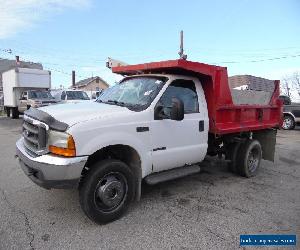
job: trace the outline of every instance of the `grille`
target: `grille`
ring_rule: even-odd
[[[24,144],[27,149],[28,150],[32,153],[39,155],[43,154],[47,151],[46,147],[47,143],[47,135],[46,126],[42,123],[35,120],[29,119],[25,117],[24,116],[23,127],[23,133],[22,133],[24,140]]]

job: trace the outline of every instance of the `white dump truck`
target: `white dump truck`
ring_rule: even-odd
[[[282,114],[282,103],[279,99],[279,81],[274,81],[268,102],[260,98],[261,92],[256,98],[251,91],[246,91],[252,98],[243,93],[239,98],[237,93],[230,93],[226,68],[182,59],[133,65],[112,67],[113,72],[126,76],[123,80],[106,91],[94,102],[87,102],[56,105],[35,109],[31,108],[25,112],[22,137],[16,144],[16,155],[21,167],[26,175],[35,183],[45,188],[78,188],[80,204],[86,215],[92,220],[98,223],[106,223],[120,217],[126,210],[133,199],[139,200],[141,195],[141,184],[143,180],[150,185],[200,172],[199,164],[207,156],[225,156],[231,171],[245,177],[251,177],[256,174],[262,159],[273,161],[276,141],[276,128],[280,127]]]
[[[9,117],[12,112],[12,118],[15,119],[19,117],[19,113],[22,113],[30,107],[39,107],[48,105],[56,102],[48,91],[51,87],[51,72],[46,70],[23,68],[18,67],[7,71],[2,74],[3,85],[4,103],[4,109]]]

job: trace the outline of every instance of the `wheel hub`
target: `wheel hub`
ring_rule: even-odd
[[[283,122],[283,128],[287,129],[288,128],[291,126],[292,122],[293,121],[289,118],[285,118]]]
[[[258,166],[259,162],[259,160],[258,153],[256,152],[251,151],[248,157],[248,168],[250,172],[254,172]]]
[[[100,184],[97,189],[96,194],[101,201],[106,207],[111,208],[112,208],[118,205],[122,200],[124,196],[125,190],[124,184],[114,176],[108,176],[101,179]]]

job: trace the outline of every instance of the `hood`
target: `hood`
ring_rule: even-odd
[[[61,102],[66,103],[83,103],[88,101],[92,101],[89,99],[85,100],[79,99],[75,100],[64,100]]]
[[[37,101],[41,101],[43,103],[56,103],[58,102],[54,99],[50,98],[46,99],[36,99]]]
[[[57,120],[65,123],[71,126],[76,124],[82,122],[93,119],[100,118],[106,118],[110,117],[123,115],[127,113],[133,113],[125,107],[95,102],[81,102],[79,103],[70,103],[53,105],[39,108],[38,109],[47,113],[53,117]]]

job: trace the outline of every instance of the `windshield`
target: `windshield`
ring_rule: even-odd
[[[29,98],[32,99],[54,99],[54,98],[49,91],[29,91]]]
[[[163,77],[147,76],[139,77],[128,78],[124,80],[112,87],[106,90],[101,94],[97,100],[97,102],[102,102],[115,105],[125,106],[132,110],[138,111],[146,109],[151,103],[158,93],[164,84],[167,79]]]
[[[89,100],[89,98],[87,94],[85,93],[87,92],[81,91],[67,91],[67,99],[70,100]]]

